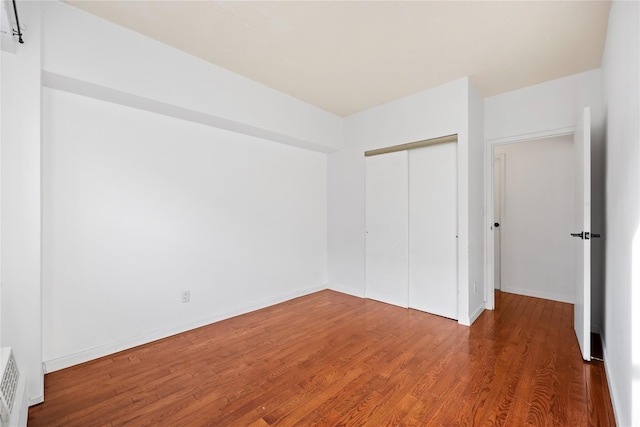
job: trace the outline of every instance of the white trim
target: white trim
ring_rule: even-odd
[[[230,311],[171,328],[152,332],[144,335],[133,338],[115,342],[83,351],[59,358],[50,360],[43,362],[45,373],[49,373],[125,350],[197,328],[274,305],[283,302],[302,296],[310,294],[327,289],[327,285],[304,288],[243,306],[237,308]],[[36,398],[31,398],[30,402],[34,400]]]
[[[469,327],[473,324],[484,311],[486,308],[485,306],[481,304],[475,311],[468,316],[464,315],[459,317],[458,322],[458,324]]]
[[[499,138],[489,139],[486,142],[490,145],[497,145],[528,141],[540,139],[544,139],[552,137],[568,135],[573,134],[575,130],[575,126],[570,127],[560,128],[556,129],[543,131],[517,135]]]
[[[494,152],[493,147],[489,141],[485,141],[485,175],[484,179],[485,199],[484,205],[485,237],[485,252],[484,256],[485,264],[485,308],[491,310],[495,310],[494,279],[494,259],[493,228],[492,228],[494,213],[493,191],[494,159]]]
[[[485,309],[485,307],[481,305],[471,314],[469,321],[470,319],[470,324],[469,326],[473,324],[484,311]]]
[[[463,316],[457,321],[459,325],[470,327],[471,325],[471,319],[467,316]]]
[[[44,402],[44,396],[43,394],[39,394],[39,395],[32,397],[31,396],[28,400],[28,406],[33,406]]]

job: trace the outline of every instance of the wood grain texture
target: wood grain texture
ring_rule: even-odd
[[[331,426],[615,426],[603,362],[583,363],[572,327],[573,309],[569,304],[497,292],[495,311],[485,311],[470,329],[441,317],[329,291],[323,291],[46,375],[44,403],[29,409],[29,426]]]

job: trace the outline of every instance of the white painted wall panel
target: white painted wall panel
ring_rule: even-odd
[[[175,332],[326,287],[326,155],[254,138],[60,91],[44,89],[44,278],[43,294],[44,359],[54,369]],[[191,303],[181,304],[181,289],[191,289]]]
[[[408,152],[409,158],[409,303],[410,307],[456,320],[458,310],[457,249],[457,143],[453,142],[415,149]]]
[[[388,303],[404,307],[408,306],[409,240],[409,190],[408,157],[407,151],[400,151],[366,158],[366,297]]]

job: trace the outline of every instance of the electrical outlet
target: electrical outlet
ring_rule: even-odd
[[[186,303],[190,302],[190,290],[183,290],[182,293],[182,303]]]
[[[477,284],[475,280],[473,284],[474,288],[474,293],[477,293]]]

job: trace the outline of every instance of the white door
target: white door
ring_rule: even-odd
[[[366,180],[366,297],[372,299],[404,307],[408,306],[408,176],[408,158],[407,151],[365,157]]]
[[[409,306],[413,308],[453,319],[457,319],[457,195],[457,143],[452,142],[409,150]]]
[[[505,154],[503,153],[495,156],[494,161],[494,223],[493,227],[494,239],[494,289],[501,290],[501,226],[503,214],[504,200],[504,184]]]
[[[590,341],[591,323],[590,245],[591,205],[590,183],[591,179],[590,162],[591,152],[590,147],[591,143],[590,132],[590,107],[585,107],[578,122],[574,136],[576,178],[575,213],[576,217],[575,232],[571,235],[578,238],[575,243],[576,255],[576,296],[574,308],[574,327],[583,359],[589,361],[591,357]]]

